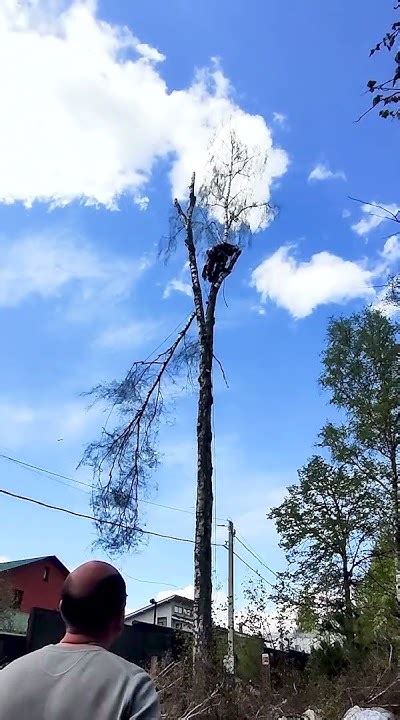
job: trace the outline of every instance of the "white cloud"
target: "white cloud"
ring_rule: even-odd
[[[168,282],[166,286],[163,296],[164,299],[169,298],[172,292],[179,292],[192,298],[192,285],[188,282],[183,282],[185,281],[178,278],[174,278]]]
[[[287,123],[287,116],[283,113],[277,112],[273,112],[273,122],[278,125],[282,127],[286,127]]]
[[[384,259],[390,264],[397,262],[400,258],[400,240],[398,236],[394,235],[388,238],[385,243],[381,254]]]
[[[319,163],[312,169],[308,177],[308,182],[317,181],[322,181],[334,179],[340,179],[345,181],[347,179],[345,173],[342,171],[331,171],[325,164]]]
[[[136,43],[136,49],[140,54],[143,57],[150,61],[156,63],[165,61],[165,56],[156,49],[150,46],[146,43]]]
[[[379,266],[379,274],[387,280],[393,267],[397,265],[400,260],[400,239],[397,235],[393,235],[386,240],[380,255],[382,260]],[[394,317],[399,315],[399,307],[387,297],[388,295],[389,287],[386,283],[379,291],[372,306],[388,317]]]
[[[188,297],[192,297],[192,288],[190,283],[178,278],[174,278],[168,282],[166,286],[163,294],[163,298],[165,299],[169,298],[173,291],[182,293],[188,296]]]
[[[361,206],[361,210],[363,215],[359,221],[351,226],[352,230],[361,236],[364,236],[378,227],[384,222],[397,214],[400,210],[400,206],[395,204],[389,204],[370,202],[372,203],[366,203]],[[390,215],[391,212],[394,215]]]
[[[288,162],[287,153],[273,145],[272,133],[261,116],[247,114],[234,102],[229,83],[215,62],[210,69],[198,72],[190,86],[179,90],[168,88],[156,65],[164,57],[158,50],[138,41],[129,30],[100,20],[96,15],[95,2],[72,0],[63,12],[52,10],[52,3],[9,0],[0,4],[0,83],[2,90],[2,106],[8,110],[0,114],[0,154],[2,165],[0,180],[0,201],[7,203],[21,201],[29,206],[37,199],[61,206],[75,200],[114,208],[121,193],[128,192],[139,202],[156,160],[167,159],[171,162],[170,177],[173,195],[184,197],[191,173],[195,168],[201,181],[210,142],[222,124],[234,128],[240,140],[259,148],[268,155],[268,161],[254,191],[255,199],[268,201],[273,180],[286,172]]]
[[[266,313],[265,307],[261,304],[255,304],[257,305],[252,305],[250,308],[251,311],[259,315],[260,316],[264,316]]]
[[[21,239],[0,248],[0,306],[7,307],[16,306],[31,296],[35,296],[45,299],[59,296],[67,286],[77,286],[83,300],[88,301],[95,294],[101,293],[103,299],[119,298],[127,295],[133,284],[148,265],[146,259],[131,261],[99,256],[90,245],[65,236],[52,234],[35,236]]]
[[[147,321],[135,321],[122,325],[108,328],[102,332],[100,336],[96,339],[96,344],[102,347],[112,349],[116,349],[135,348],[140,346],[156,337],[160,326],[156,321],[149,320]]]
[[[72,402],[66,403],[59,408],[60,416],[55,418],[55,408],[51,407],[39,408],[37,412],[37,418],[44,426],[48,428],[48,434],[57,436],[57,440],[62,440],[67,443],[80,439],[86,434],[89,429],[93,427],[98,421],[101,411],[100,407],[89,409],[87,407],[87,402],[77,402]]]
[[[161,591],[156,595],[156,601],[160,601],[169,597],[176,594],[189,599],[194,600],[194,588],[193,584],[190,584],[180,589],[173,588],[169,590]]]
[[[23,403],[15,403],[5,400],[0,400],[0,441],[3,446],[20,446],[23,442],[27,431],[32,425],[34,421],[35,415],[34,411],[27,405]]]
[[[60,440],[66,443],[72,443],[84,436],[89,429],[98,422],[101,409],[97,408],[88,411],[85,403],[76,401],[76,402],[61,403],[56,406],[44,405],[36,405],[14,401],[4,398],[0,398],[0,444],[14,448],[18,448],[39,442],[53,444]]]
[[[146,211],[148,207],[150,200],[149,196],[143,195],[135,195],[133,199],[134,203],[138,206],[141,211]]]
[[[342,212],[342,218],[345,219],[349,218],[351,215],[350,211],[348,209],[344,209]]]
[[[303,318],[310,314],[317,306],[333,302],[340,303],[356,298],[364,298],[373,297],[375,293],[372,284],[374,273],[366,268],[363,262],[350,261],[325,251],[313,255],[309,261],[299,261],[292,255],[292,248],[283,246],[263,261],[252,273],[252,284],[260,294],[263,303],[269,299],[290,312],[296,319]]]
[[[163,295],[163,299],[168,299],[173,292],[178,292],[192,298],[192,288],[190,280],[190,276],[189,263],[186,261],[177,277],[173,278],[169,281],[165,287]]]
[[[4,555],[0,555],[0,563],[10,562],[10,558],[8,556]]]

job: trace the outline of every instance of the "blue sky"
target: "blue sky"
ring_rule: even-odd
[[[240,123],[243,141],[260,142],[270,157],[261,192],[279,208],[278,218],[255,237],[226,287],[227,306],[219,303],[216,347],[229,378],[228,390],[216,371],[216,473],[218,517],[232,517],[241,533],[274,569],[284,566],[274,530],[265,517],[312,452],[318,429],[331,412],[318,386],[319,362],[328,317],[379,301],[379,286],[399,260],[399,242],[389,238],[392,224],[348,198],[348,194],[398,210],[398,127],[371,114],[360,123],[354,123],[369,101],[362,93],[368,78],[384,75],[388,57],[368,58],[369,48],[384,34],[394,14],[390,0],[284,3],[279,0],[202,1],[196,8],[183,0],[136,2],[8,2],[0,9],[0,74],[3,97],[0,139],[0,312],[3,349],[0,360],[0,452],[90,482],[88,469],[75,470],[86,442],[96,436],[104,417],[98,412],[87,412],[81,393],[100,381],[122,376],[132,360],[148,355],[190,311],[182,249],[165,265],[157,259],[159,239],[167,233],[172,193],[182,194],[192,169],[204,172],[210,137],[226,122]],[[3,497],[0,554],[10,558],[56,554],[70,568],[90,557],[95,534],[90,523]],[[160,439],[163,456],[149,500],[189,510],[194,507],[195,396],[185,393],[176,398],[172,424],[163,428]],[[159,591],[189,586],[192,581],[192,547],[154,539],[137,555],[117,559],[128,575],[155,583],[129,581],[129,607],[138,607]],[[85,491],[2,460],[0,487],[88,513],[89,498]],[[192,537],[193,516],[144,504],[143,517],[148,529]],[[217,550],[216,585],[226,583],[225,550]],[[238,588],[249,572],[237,563]]]

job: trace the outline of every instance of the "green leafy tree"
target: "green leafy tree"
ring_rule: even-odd
[[[369,645],[372,641],[380,643],[384,642],[386,646],[392,644],[397,632],[397,620],[395,610],[395,600],[393,589],[395,578],[395,567],[393,555],[393,544],[390,538],[382,537],[377,544],[365,577],[358,587],[355,594],[355,602],[358,612],[358,624],[359,634],[362,638],[365,645]]]
[[[315,632],[318,628],[320,620],[316,605],[317,605],[315,597],[311,598],[307,593],[300,593],[298,601],[298,605],[296,619],[296,624],[299,630],[303,632],[310,633]]]
[[[292,598],[297,596],[297,604],[301,613],[308,617],[324,619],[340,612],[343,619],[342,628],[338,628],[350,642],[354,640],[354,626],[353,589],[364,573],[370,557],[371,545],[379,527],[380,494],[370,487],[363,473],[344,465],[330,464],[320,456],[314,456],[299,472],[299,483],[288,488],[288,495],[281,505],[271,510],[269,517],[275,521],[280,538],[280,545],[285,550],[290,572],[284,574],[289,581]]]
[[[299,484],[288,487],[288,495],[280,506],[271,510],[269,517],[275,521],[289,565],[289,574],[292,597],[298,605],[300,616],[315,623],[317,616],[321,620],[340,612],[344,618],[342,632],[350,642],[354,637],[354,612],[352,596],[354,587],[363,575],[371,554],[371,546],[379,525],[379,494],[371,490],[362,473],[344,466],[332,465],[320,456],[315,456],[299,472]]]
[[[269,645],[274,646],[274,637],[271,626],[271,620],[272,616],[271,609],[271,605],[268,588],[262,579],[254,580],[251,578],[243,589],[243,594],[245,602],[245,607],[237,618],[237,623],[240,632],[244,631],[253,635],[257,635],[263,637]]]
[[[345,414],[346,423],[338,427],[329,422],[321,432],[321,445],[329,445],[335,462],[353,465],[369,487],[381,488],[384,492],[382,523],[386,525],[393,539],[396,562],[396,592],[397,602],[400,608],[400,496],[398,458],[399,440],[399,405],[400,395],[397,332],[399,327],[377,311],[367,309],[348,318],[334,319],[329,323],[326,348],[323,353],[323,370],[320,381],[322,386],[330,392],[330,402]],[[385,530],[382,524],[379,536]]]

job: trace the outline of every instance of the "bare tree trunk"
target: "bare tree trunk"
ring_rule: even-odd
[[[134,363],[122,382],[97,386],[92,392],[99,400],[112,400],[122,414],[128,413],[132,420],[110,433],[103,431],[99,442],[88,444],[83,461],[92,465],[99,490],[94,499],[99,527],[110,511],[118,520],[112,524],[113,531],[104,536],[105,547],[119,548],[132,547],[134,537],[129,527],[137,525],[137,494],[142,470],[146,474],[155,467],[157,459],[155,444],[163,405],[161,381],[173,366],[176,350],[179,370],[179,344],[185,338],[192,321],[196,318],[199,346],[199,387],[197,429],[197,488],[194,566],[195,601],[194,626],[195,633],[194,666],[199,690],[211,664],[212,626],[211,622],[212,576],[211,550],[213,495],[212,488],[212,424],[213,386],[212,382],[214,331],[217,297],[222,284],[231,273],[241,253],[237,241],[250,234],[256,210],[262,228],[270,213],[269,204],[254,200],[253,178],[263,178],[265,158],[257,152],[252,156],[231,131],[231,161],[225,161],[225,141],[221,146],[222,155],[219,163],[212,161],[211,174],[200,193],[200,211],[194,219],[197,200],[195,193],[195,173],[190,180],[188,203],[183,207],[177,198],[174,203],[177,215],[173,241],[183,232],[191,278],[194,308],[183,329],[170,347],[151,360]],[[199,274],[198,263],[202,247],[208,246],[207,259],[203,269],[204,287]],[[108,468],[109,480],[106,486],[101,485],[102,471]],[[203,296],[206,286],[208,290],[207,303]]]
[[[397,617],[400,619],[400,486],[397,463],[396,452],[396,448],[394,447],[391,452],[392,485],[393,486],[394,506],[394,536],[395,584]]]
[[[212,454],[212,423],[213,389],[212,377],[215,316],[218,293],[223,282],[231,273],[241,253],[239,247],[233,245],[231,255],[219,270],[218,277],[211,283],[206,308],[200,283],[193,226],[193,215],[196,204],[195,187],[195,174],[193,174],[189,188],[189,204],[187,210],[183,210],[178,200],[175,200],[175,208],[185,227],[185,244],[187,249],[200,346],[198,415],[197,413],[197,486],[194,564],[194,672],[199,693],[206,686],[207,676],[211,670],[212,628],[212,556],[211,548],[213,499],[212,480],[213,475]],[[231,221],[226,212],[226,224],[224,237],[227,237],[227,223]],[[228,189],[227,203],[229,203],[230,183]]]
[[[212,599],[212,554],[211,550],[213,497],[212,482],[213,471],[212,460],[212,422],[213,388],[212,381],[215,315],[218,293],[223,281],[231,272],[241,253],[238,247],[229,264],[216,282],[211,285],[206,309],[204,330],[200,335],[199,397],[198,404],[197,437],[198,458],[195,547],[194,563],[195,567],[194,597],[195,603],[195,625],[194,668],[197,680],[201,683],[201,679],[210,669],[212,637],[212,619],[211,615]]]
[[[195,628],[194,651],[194,666],[195,676],[200,684],[210,669],[212,634],[212,619],[211,615],[212,599],[212,555],[211,551],[213,498],[212,481],[213,472],[212,459],[212,416],[213,394],[212,378],[214,319],[214,314],[206,324],[205,331],[200,340],[201,348],[200,354],[198,411],[197,424],[197,449],[198,453],[197,478],[196,523],[194,561],[194,616]]]
[[[351,595],[351,583],[348,565],[347,553],[345,552],[342,557],[343,575],[343,583],[345,607],[345,632],[347,641],[351,644],[354,643],[355,636],[354,629],[354,622],[353,609]]]
[[[201,342],[201,334],[204,330],[205,318],[202,291],[200,282],[197,262],[193,228],[193,215],[196,204],[195,185],[195,173],[193,173],[189,189],[189,205],[187,211],[184,212],[177,198],[174,202],[176,210],[184,225],[186,231],[185,242],[188,254],[189,267],[191,275],[191,281],[193,294],[193,298]]]
[[[212,633],[211,605],[212,601],[212,556],[211,551],[213,498],[212,485],[212,430],[211,417],[213,401],[212,378],[214,329],[216,296],[218,291],[212,288],[207,306],[207,322],[205,315],[203,298],[198,269],[192,219],[196,203],[195,188],[195,175],[193,174],[189,188],[189,205],[187,211],[183,211],[179,202],[175,199],[175,207],[185,226],[186,231],[185,240],[190,268],[194,303],[198,328],[200,349],[198,414],[197,419],[197,484],[196,519],[194,562],[194,673],[200,688],[210,668]],[[214,300],[210,306],[211,294]]]

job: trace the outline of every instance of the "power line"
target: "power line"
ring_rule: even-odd
[[[139,583],[156,585],[163,586],[170,588],[178,588],[178,586],[168,583],[157,581],[148,580],[135,577],[129,574],[119,565],[115,564],[115,560],[107,554],[111,562],[113,562],[123,577],[127,578]]]
[[[181,538],[176,536],[171,536],[153,531],[145,530],[138,527],[137,528],[114,521],[97,518],[88,514],[80,513],[67,508],[46,503],[37,499],[20,495],[4,489],[0,489],[0,493],[10,497],[32,503],[45,508],[54,510],[68,514],[79,518],[88,519],[97,523],[98,524],[105,524],[110,526],[119,527],[122,529],[140,532],[140,533],[163,538],[194,544],[193,540],[185,538]]]
[[[2,458],[31,470],[42,473],[51,477],[48,479],[53,479],[59,481],[59,479],[66,480],[93,490],[93,485],[89,483],[62,474],[33,464],[11,456],[0,453],[0,458]],[[195,512],[192,510],[176,507],[143,499],[139,499],[139,502],[169,510],[189,514],[194,516]],[[66,483],[61,483],[69,487],[74,487]]]
[[[236,538],[239,543],[262,565],[270,572],[276,577],[278,577],[278,574],[265,563],[257,553],[255,550],[254,550],[242,540],[238,534],[237,532],[236,534]]]
[[[188,313],[186,317],[181,321],[178,324],[156,348],[147,356],[143,362],[147,362],[172,336],[175,332],[177,332],[179,328],[187,322],[189,318],[192,313]]]
[[[12,462],[30,469],[62,479],[71,481],[77,484],[85,486],[90,488],[94,487],[90,484],[62,474],[27,462],[4,454],[0,454],[0,458],[2,458]]]
[[[178,586],[171,584],[173,583],[168,583],[148,580],[140,579],[132,576],[122,570],[120,570],[121,574],[125,577],[137,582],[145,584],[149,584],[168,587],[169,588],[178,588]]]
[[[55,478],[60,478],[85,487],[89,488],[93,491],[93,485],[87,482],[81,481],[70,476],[67,476],[40,466],[35,465],[14,457],[0,453],[0,457],[9,461],[27,468]],[[139,498],[139,502],[149,505],[194,516],[196,511],[151,501],[141,498]],[[217,520],[222,521],[222,518],[217,518]],[[66,486],[73,487],[70,484]]]
[[[255,569],[251,566],[239,555],[234,550],[234,556],[238,559],[250,570],[254,573],[262,580],[269,585],[274,588],[274,585],[268,580],[264,577]]]
[[[152,501],[150,501],[139,498],[139,502],[153,506],[158,507],[165,509],[191,515],[192,516],[196,515],[194,514],[196,513],[192,510],[180,508],[173,506],[163,504]]]
[[[66,508],[60,506],[56,506],[37,499],[17,494],[5,489],[0,489],[0,494],[31,503],[49,509],[65,513],[79,518],[86,519],[96,522],[98,524],[105,524],[110,526],[119,527],[123,529],[134,531],[147,535],[191,544],[195,544],[195,540],[166,534],[155,531],[151,531],[117,522],[109,520],[100,519],[88,514],[82,513]],[[219,547],[226,547],[222,544],[218,544]]]

